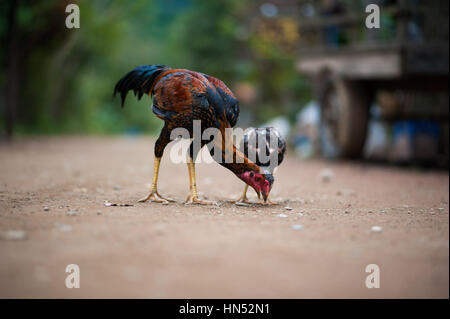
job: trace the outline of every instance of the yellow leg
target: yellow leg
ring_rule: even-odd
[[[161,158],[159,158],[155,157],[154,164],[153,180],[152,183],[150,193],[145,197],[139,200],[138,202],[145,202],[149,200],[152,202],[165,203],[170,202],[174,202],[174,200],[169,198],[166,198],[160,195],[157,190],[157,183]]]
[[[208,205],[212,205],[216,203],[210,201],[200,200],[198,197],[197,187],[196,184],[195,167],[195,163],[193,163],[190,158],[188,164],[187,162],[189,174],[190,188],[190,194],[187,198],[185,204],[193,204]]]
[[[245,184],[244,190],[242,196],[235,202],[246,203],[251,203],[248,199],[246,193],[247,195],[248,185],[249,184]]]

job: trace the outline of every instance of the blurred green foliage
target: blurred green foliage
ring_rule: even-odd
[[[254,125],[280,114],[292,117],[310,98],[307,81],[299,76],[294,67],[295,53],[282,48],[253,28],[252,15],[259,15],[259,1],[222,0],[207,1],[197,0],[157,0],[153,1],[95,0],[68,1],[48,0],[44,1],[20,1],[16,13],[19,47],[16,53],[19,58],[20,93],[15,116],[15,131],[21,133],[88,133],[103,134],[139,131],[157,133],[163,124],[150,112],[151,100],[145,97],[140,102],[133,98],[128,99],[125,107],[121,110],[118,98],[113,99],[112,94],[115,83],[127,72],[138,65],[149,64],[164,64],[174,67],[191,69],[213,75],[223,80],[233,89],[235,84],[244,82],[255,88],[256,96],[252,101],[241,102],[241,108]],[[81,29],[67,29],[64,22],[67,14],[64,7],[73,2],[80,6]],[[1,2],[0,7],[0,38],[7,46],[9,39],[8,18],[9,2]],[[9,52],[3,49],[0,55],[5,67],[0,75],[0,81],[4,88],[10,74],[5,71]],[[2,118],[5,107],[4,91],[1,91]],[[0,129],[4,129],[4,118],[0,122]]]

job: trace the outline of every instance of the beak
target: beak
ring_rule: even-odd
[[[268,202],[267,201],[268,196],[271,188],[269,184],[265,185],[261,190],[261,193],[264,200],[264,203]]]
[[[268,194],[264,191],[260,192],[262,193],[262,196],[264,200],[264,203],[266,203],[268,196]]]

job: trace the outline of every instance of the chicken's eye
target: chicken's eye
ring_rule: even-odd
[[[253,178],[254,176],[254,172],[250,172],[250,178]]]

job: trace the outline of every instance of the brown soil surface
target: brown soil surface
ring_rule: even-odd
[[[220,207],[185,207],[182,203],[188,192],[188,174],[186,165],[170,163],[168,148],[160,168],[159,193],[175,198],[176,204],[134,203],[147,192],[153,168],[153,140],[149,138],[56,137],[22,139],[11,146],[0,145],[0,298],[54,297],[59,298],[85,297],[164,298],[348,298],[426,298],[449,298],[449,171],[431,171],[351,162],[301,161],[290,152],[276,174],[271,199],[282,203],[276,206],[238,207],[225,201],[240,196],[243,185],[233,174],[215,163],[197,165],[197,185],[209,199],[222,203]],[[67,289],[65,285],[67,264],[76,264],[80,267],[81,289]],[[380,289],[368,289],[365,285],[367,264],[378,264],[381,274]],[[7,240],[9,230],[25,230],[25,239]],[[325,167],[335,174],[326,184],[318,178]],[[104,200],[114,203],[129,203],[131,207],[105,207]],[[382,226],[382,232],[371,232],[372,226]],[[293,230],[292,225],[303,225],[302,230]],[[77,214],[71,217],[66,213],[77,209]],[[249,198],[257,201],[253,191]]]

